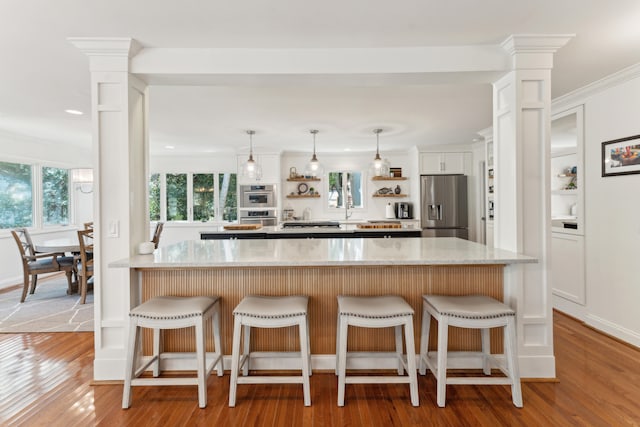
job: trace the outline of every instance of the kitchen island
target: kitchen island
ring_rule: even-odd
[[[421,230],[400,222],[385,222],[386,224],[377,222],[347,224],[336,221],[297,221],[283,223],[277,226],[265,226],[258,229],[225,229],[221,227],[215,231],[200,231],[201,240],[230,239],[295,239],[318,238],[380,238],[403,237],[421,237]]]
[[[352,238],[329,238],[323,239],[203,240],[182,242],[158,249],[153,255],[141,255],[112,263],[109,267],[128,268],[137,271],[137,283],[131,288],[133,304],[157,295],[221,295],[221,318],[224,352],[230,354],[233,321],[232,312],[243,296],[251,294],[278,295],[304,294],[309,296],[310,337],[314,369],[333,369],[337,309],[336,294],[371,295],[394,294],[404,297],[415,310],[414,324],[418,349],[423,294],[483,294],[504,300],[518,311],[520,290],[512,289],[505,277],[505,269],[517,269],[521,264],[536,263],[534,258],[455,238],[404,238],[382,239]],[[290,350],[298,348],[296,332],[290,328],[259,330],[252,334],[252,346],[261,351]],[[376,350],[391,351],[394,345],[392,331],[358,328],[350,337],[349,349],[355,351]],[[452,330],[449,339],[451,349],[476,349],[480,342],[479,334],[472,330]],[[165,334],[165,346],[176,351],[185,351],[193,348],[191,331],[177,330]],[[501,352],[501,337],[496,333],[492,343],[492,352]],[[149,335],[145,339],[145,348],[149,348]],[[435,347],[435,339],[429,346]]]

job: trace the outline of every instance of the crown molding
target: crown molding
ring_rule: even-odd
[[[493,137],[493,126],[491,126],[484,129],[477,131],[476,133],[485,139],[485,141],[490,138],[492,139]]]
[[[509,54],[514,55],[520,53],[554,53],[569,42],[576,34],[515,34],[510,36],[499,45]]]
[[[105,37],[70,37],[66,39],[82,52],[88,56],[125,56],[129,58],[133,57],[142,49],[142,45],[132,38],[116,37],[109,38]]]
[[[552,113],[556,113],[580,104],[585,103],[587,98],[603,91],[627,82],[635,78],[640,77],[640,63],[639,63],[623,69],[568,93],[552,100],[551,105]]]

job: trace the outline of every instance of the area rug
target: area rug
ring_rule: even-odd
[[[94,315],[93,292],[89,292],[85,304],[80,304],[80,294],[66,295],[67,287],[66,275],[56,275],[49,278],[39,278],[37,288],[33,295],[28,294],[24,303],[20,303],[22,288],[0,293],[0,333],[49,332],[93,331],[94,325],[93,319]]]

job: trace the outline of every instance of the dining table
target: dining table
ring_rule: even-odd
[[[40,243],[34,243],[35,248],[36,252],[60,252],[64,253],[68,252],[76,254],[80,252],[80,245],[78,239],[76,238],[63,237],[54,239],[46,240]]]
[[[36,252],[61,253],[71,253],[74,257],[80,253],[80,244],[78,239],[67,237],[44,240],[40,243],[34,243],[34,248]],[[74,273],[75,280],[71,283],[71,287],[68,289],[67,294],[74,294],[78,292],[78,284],[77,277]]]

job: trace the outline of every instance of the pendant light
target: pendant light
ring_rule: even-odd
[[[372,131],[376,134],[376,155],[372,163],[371,169],[374,176],[387,176],[389,169],[386,161],[382,159],[379,153],[379,134],[384,130],[379,128]]]
[[[313,136],[313,154],[311,159],[307,165],[305,171],[305,175],[309,175],[315,177],[322,174],[323,170],[322,166],[318,160],[316,154],[316,134],[320,131],[313,129],[309,131]]]
[[[253,130],[248,130],[245,132],[249,135],[250,141],[250,152],[248,160],[244,163],[243,168],[242,175],[248,178],[258,180],[261,178],[262,171],[260,165],[253,158],[253,151],[252,138],[256,131]]]

